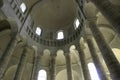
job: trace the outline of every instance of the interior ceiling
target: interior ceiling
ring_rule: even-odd
[[[76,15],[76,11],[77,7],[76,9],[76,4],[74,0],[44,0],[35,5],[31,13],[33,19],[37,26],[39,26],[43,28],[52,29],[63,29],[63,28],[68,26],[70,23],[74,21]]]
[[[37,27],[38,26],[39,26],[44,29],[46,28],[47,29],[65,29],[63,28],[68,27],[69,24],[74,21],[75,17],[77,13],[76,13],[77,11],[75,0],[41,0],[40,2],[35,5],[31,13],[33,19]],[[87,16],[91,17],[95,15],[97,12],[98,11],[91,2],[88,2],[86,5],[86,12]],[[39,0],[23,0],[27,5],[29,7],[33,5],[34,3],[38,1]],[[120,5],[119,2],[120,4],[120,0],[108,0],[111,2],[116,5]],[[89,1],[91,0],[87,0]]]
[[[39,26],[43,28],[54,29],[62,29],[64,28],[73,21],[74,21],[76,14],[77,9],[74,0],[44,0],[42,1],[36,5],[35,6],[32,11],[31,14],[34,21],[37,26]],[[85,8],[87,17],[90,17],[91,18],[96,16],[97,18],[96,22],[98,26],[100,24],[104,24],[109,25],[109,23],[107,21],[95,6],[95,5],[90,2],[89,2],[85,4]],[[105,27],[104,26],[100,27],[101,32],[103,33],[107,42],[110,43],[110,42],[115,35],[114,32],[109,29],[109,26]],[[63,52],[59,52],[59,54],[57,54],[56,59],[57,66],[64,65],[66,64],[65,59],[64,53]],[[46,53],[42,56],[41,60],[41,64],[45,66],[49,66],[50,56],[49,50],[48,52],[44,52]],[[72,52],[72,54],[70,54],[71,58],[72,64],[78,63],[79,57]],[[27,4],[28,7],[29,5],[29,7],[37,1],[38,0],[32,1],[34,0],[25,0]],[[116,2],[120,0],[109,0],[113,3],[118,3]],[[90,56],[87,54],[87,58],[88,57]],[[88,53],[88,51],[87,49],[86,52],[87,53]],[[113,45],[115,42],[112,43]],[[97,46],[96,44],[95,46]],[[117,40],[116,42],[117,43]]]

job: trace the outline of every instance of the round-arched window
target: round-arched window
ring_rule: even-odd
[[[80,24],[79,19],[75,19],[74,26],[76,30],[78,28]]]
[[[40,36],[42,31],[40,27],[37,27],[35,33]]]
[[[57,34],[57,39],[63,39],[64,37],[63,31],[59,31]]]
[[[38,79],[36,80],[47,80],[47,74],[45,70],[40,70],[38,74]]]
[[[21,3],[20,8],[23,13],[26,11],[26,7],[25,3]]]

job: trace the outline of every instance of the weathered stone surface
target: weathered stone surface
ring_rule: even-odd
[[[110,0],[91,0],[101,12],[113,26],[113,27],[120,35],[120,7],[116,6],[109,1]]]
[[[81,46],[80,44],[79,46],[79,42],[77,46],[76,44],[76,47],[78,51],[81,64],[84,78],[86,80],[91,80],[89,72],[86,61],[85,56],[85,54]]]
[[[120,71],[120,65],[114,54],[109,46],[106,42],[102,34],[99,30],[94,21],[90,21],[89,24],[89,26],[93,34],[93,36],[94,36],[100,50],[104,59],[109,70],[112,78],[114,80],[120,80],[120,75],[119,77]]]

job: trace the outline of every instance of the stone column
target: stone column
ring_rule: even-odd
[[[52,54],[51,56],[50,65],[50,80],[55,80],[56,74],[56,67],[55,69],[56,64],[56,60],[55,57],[56,59],[56,54]]]
[[[69,53],[64,53],[66,61],[67,74],[67,80],[73,80],[72,75],[72,74],[71,61],[71,59]]]
[[[35,56],[34,63],[34,71],[33,75],[32,80],[37,80],[38,79],[38,75],[40,67],[40,62],[42,54],[39,53],[37,56],[36,58]]]
[[[84,78],[84,80],[91,80],[90,74],[88,68],[85,57],[85,54],[79,42],[76,46],[76,48],[78,51],[81,64]]]
[[[91,2],[93,2],[96,6],[107,19],[113,26],[116,31],[120,34],[120,7],[116,6],[109,1],[110,0],[91,0]]]
[[[87,36],[86,39],[86,41],[88,45],[91,55],[91,56],[96,67],[97,71],[99,75],[100,80],[108,80],[103,67],[101,63],[98,55],[96,50],[91,36]]]
[[[109,71],[110,71],[111,76],[112,80],[120,80],[120,64],[116,58],[113,52],[109,46],[106,42],[102,34],[99,30],[94,21],[89,21],[89,26],[97,43],[98,46],[105,61]]]
[[[38,73],[38,71],[36,71],[37,69],[36,69],[36,66],[37,66],[37,56],[34,56],[34,61],[33,61],[33,69],[32,69],[31,80],[37,80],[37,78],[35,79],[35,75]],[[37,72],[37,73],[36,72]],[[35,74],[36,73],[36,74]]]
[[[22,75],[24,71],[27,60],[27,49],[26,46],[23,50],[23,51],[18,64],[17,67],[17,69],[15,75],[14,80],[22,80]]]
[[[13,37],[7,47],[0,60],[0,80],[2,78],[5,72],[10,59],[13,53],[17,43],[17,41],[16,37]]]

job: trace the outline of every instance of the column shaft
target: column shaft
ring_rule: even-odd
[[[0,60],[0,80],[2,78],[5,72],[10,59],[13,53],[17,43],[17,41],[16,37],[13,37],[7,47]]]
[[[34,68],[33,79],[31,80],[37,80],[40,67],[40,63],[41,55],[39,54],[34,61]]]
[[[51,72],[50,76],[50,80],[55,80],[55,75],[56,77],[55,72],[55,68],[56,70],[55,65],[56,64],[55,61],[56,63],[55,56],[51,56],[50,67],[50,74]]]
[[[33,67],[32,71],[31,80],[37,80],[34,78],[35,76],[36,71],[37,73],[36,69],[37,71],[36,67],[37,65],[36,61],[37,63],[37,58],[38,57],[34,56]]]
[[[102,34],[99,30],[94,21],[90,21],[89,24],[89,26],[93,34],[93,36],[94,36],[100,50],[104,59],[109,70],[111,74],[112,79],[115,80],[120,80],[120,65],[114,54],[109,46],[106,42]]]
[[[86,40],[91,54],[91,56],[96,67],[97,71],[99,75],[100,80],[108,80],[105,73],[104,69],[101,63],[98,55],[97,54],[95,47],[93,43],[92,38],[87,38]]]
[[[120,7],[116,6],[113,4],[108,0],[90,0],[97,6],[95,7],[99,7],[98,8],[101,12],[113,26],[116,31],[120,34]]]
[[[76,47],[78,51],[81,64],[84,78],[84,80],[91,80],[90,75],[86,61],[85,56],[85,54],[81,46],[80,44],[79,46],[79,42],[76,46]]]
[[[73,80],[72,76],[72,72],[71,63],[70,55],[66,53],[65,56],[66,62],[67,74],[67,79],[69,80]]]
[[[15,75],[14,80],[22,80],[22,75],[24,71],[27,59],[27,51],[28,50],[24,49],[20,58],[17,68]]]

